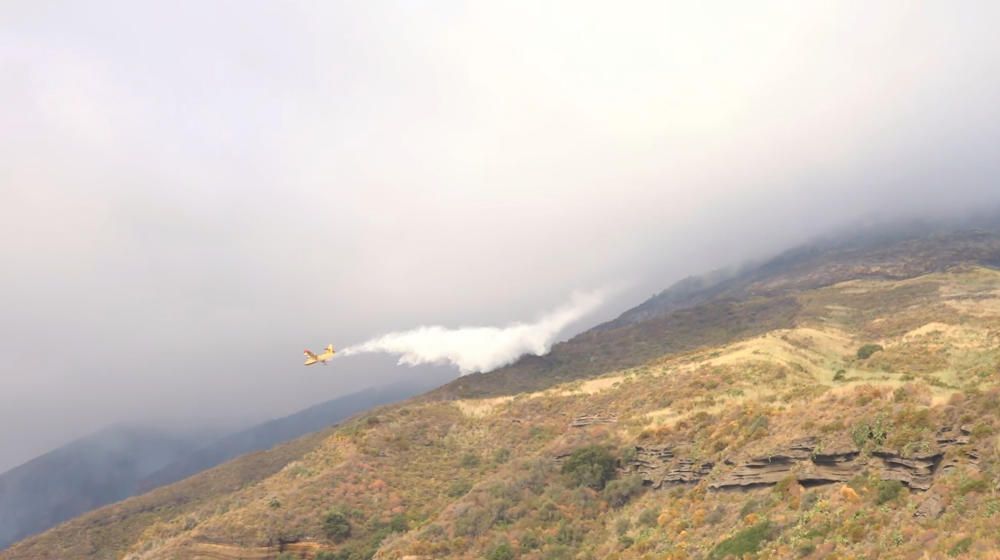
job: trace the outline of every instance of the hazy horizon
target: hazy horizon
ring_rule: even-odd
[[[0,433],[0,472],[112,423],[233,427],[284,415],[337,396],[448,366],[397,367],[395,355],[344,357],[325,367],[302,368],[302,348],[356,345],[382,335],[424,327],[535,325],[577,293],[614,288],[598,307],[508,344],[511,352],[543,347],[634,306],[682,277],[771,255],[821,235],[894,220],[951,218],[1000,205],[995,148],[1000,137],[1000,41],[992,28],[1000,6],[990,3],[921,6],[904,3],[625,3],[612,10],[600,3],[505,4],[369,2],[359,5],[245,2],[146,4],[108,0],[90,3],[14,1],[0,9],[0,127],[0,197],[0,314],[0,424],[17,427]],[[459,356],[466,364],[500,364],[506,356],[485,361]]]

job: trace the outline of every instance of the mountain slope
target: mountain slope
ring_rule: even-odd
[[[435,379],[417,379],[409,382],[385,387],[367,389],[312,406],[304,410],[285,417],[269,421],[240,432],[224,437],[185,455],[139,481],[140,490],[144,492],[182,479],[244,454],[268,449],[278,444],[325,428],[369,408],[396,401],[421,393],[439,384]]]
[[[368,389],[315,405],[297,413],[267,422],[219,439],[207,435],[185,438],[156,431],[124,428],[110,429],[80,440],[29,462],[0,476],[0,549],[32,534],[40,532],[86,512],[188,477],[241,455],[266,449],[327,427],[367,409],[414,395],[440,384],[441,380],[431,377],[385,387]]]
[[[1000,273],[989,266],[1000,262],[1000,237],[975,232],[941,236],[923,236],[795,254],[744,272],[727,287],[698,302],[585,333],[544,358],[523,361],[493,373],[461,379],[426,396],[359,415],[339,427],[263,454],[251,455],[144,496],[87,515],[0,553],[2,559],[125,557],[131,559],[204,558],[486,558],[843,558],[998,557],[995,522],[1000,506],[994,494],[1000,468],[996,431],[1000,423]],[[211,486],[209,477],[226,478],[271,454],[282,454],[283,467],[262,468],[238,486]],[[170,502],[165,496],[186,495],[195,486],[212,489],[186,501]]]
[[[716,344],[793,324],[798,305],[796,293],[854,279],[903,279],[945,270],[960,263],[1000,267],[1000,236],[993,230],[936,232],[880,232],[871,236],[832,240],[796,248],[756,266],[746,266],[735,271],[714,273],[705,278],[688,278],[607,323],[554,346],[548,356],[529,356],[487,375],[467,375],[435,392],[446,397],[474,397],[507,395],[536,390],[618,368],[633,367],[660,355]]]
[[[206,437],[180,436],[150,429],[115,427],[80,439],[0,475],[0,549],[21,538],[46,529],[94,508],[123,499],[136,493],[140,480],[206,442]]]

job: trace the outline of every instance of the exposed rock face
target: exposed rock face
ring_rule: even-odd
[[[622,467],[628,472],[636,473],[641,475],[645,484],[658,489],[665,484],[681,484],[696,483],[708,475],[714,467],[714,463],[697,461],[691,458],[677,458],[672,448],[664,446],[651,446],[649,447],[635,447],[637,457]]]
[[[568,425],[572,428],[578,428],[592,425],[607,424],[615,424],[618,420],[616,416],[594,414],[592,415],[584,415],[576,418]]]
[[[957,456],[951,458],[942,466],[946,448],[952,446],[969,444],[969,433],[966,427],[955,429],[946,427],[939,430],[936,436],[937,448],[903,457],[897,450],[877,449],[868,456],[862,456],[859,449],[852,447],[836,449],[818,449],[818,439],[812,437],[793,441],[787,446],[767,455],[756,456],[736,462],[727,459],[726,464],[734,467],[710,486],[714,489],[733,489],[772,485],[788,477],[793,477],[801,484],[806,486],[847,481],[867,469],[875,471],[882,480],[898,480],[912,490],[928,490],[931,486],[934,476],[939,470],[953,468],[961,459]],[[971,464],[977,464],[978,455],[975,449],[964,450],[964,459]]]
[[[940,496],[932,493],[925,499],[913,514],[915,518],[926,519],[934,519],[940,516],[943,511],[944,506]]]
[[[958,429],[946,427],[937,432],[935,440],[937,444],[934,449],[904,456],[897,451],[883,448],[872,451],[870,455],[863,455],[859,449],[850,445],[837,448],[821,448],[817,437],[797,439],[771,453],[738,460],[726,459],[721,466],[722,471],[710,488],[718,490],[729,489],[741,489],[773,485],[789,477],[806,486],[846,482],[867,470],[875,472],[883,480],[896,480],[913,490],[926,491],[931,487],[935,474],[953,468],[961,461],[973,465],[978,464],[978,451],[972,448],[965,449],[959,454],[952,454],[945,458],[946,449],[953,446],[966,446],[969,442],[969,430],[964,426]],[[623,472],[640,474],[645,484],[657,488],[667,485],[697,483],[707,478],[715,468],[715,463],[678,456],[676,449],[670,446],[636,446],[635,458],[622,465]],[[928,513],[934,514],[933,504],[928,504]]]

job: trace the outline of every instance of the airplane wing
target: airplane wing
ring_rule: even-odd
[[[317,355],[307,349],[303,351],[306,358],[304,365],[308,366],[317,363],[318,359]]]

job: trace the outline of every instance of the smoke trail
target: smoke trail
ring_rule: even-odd
[[[398,364],[413,365],[433,363],[437,364],[450,363],[458,367],[462,375],[474,372],[486,372],[511,363],[521,356],[527,354],[541,355],[548,352],[555,338],[562,329],[597,308],[604,300],[603,292],[575,293],[569,303],[545,315],[534,323],[515,323],[505,327],[464,327],[453,329],[437,326],[424,326],[406,331],[393,332],[341,350],[338,355],[346,356],[364,353],[386,353],[400,355]]]

